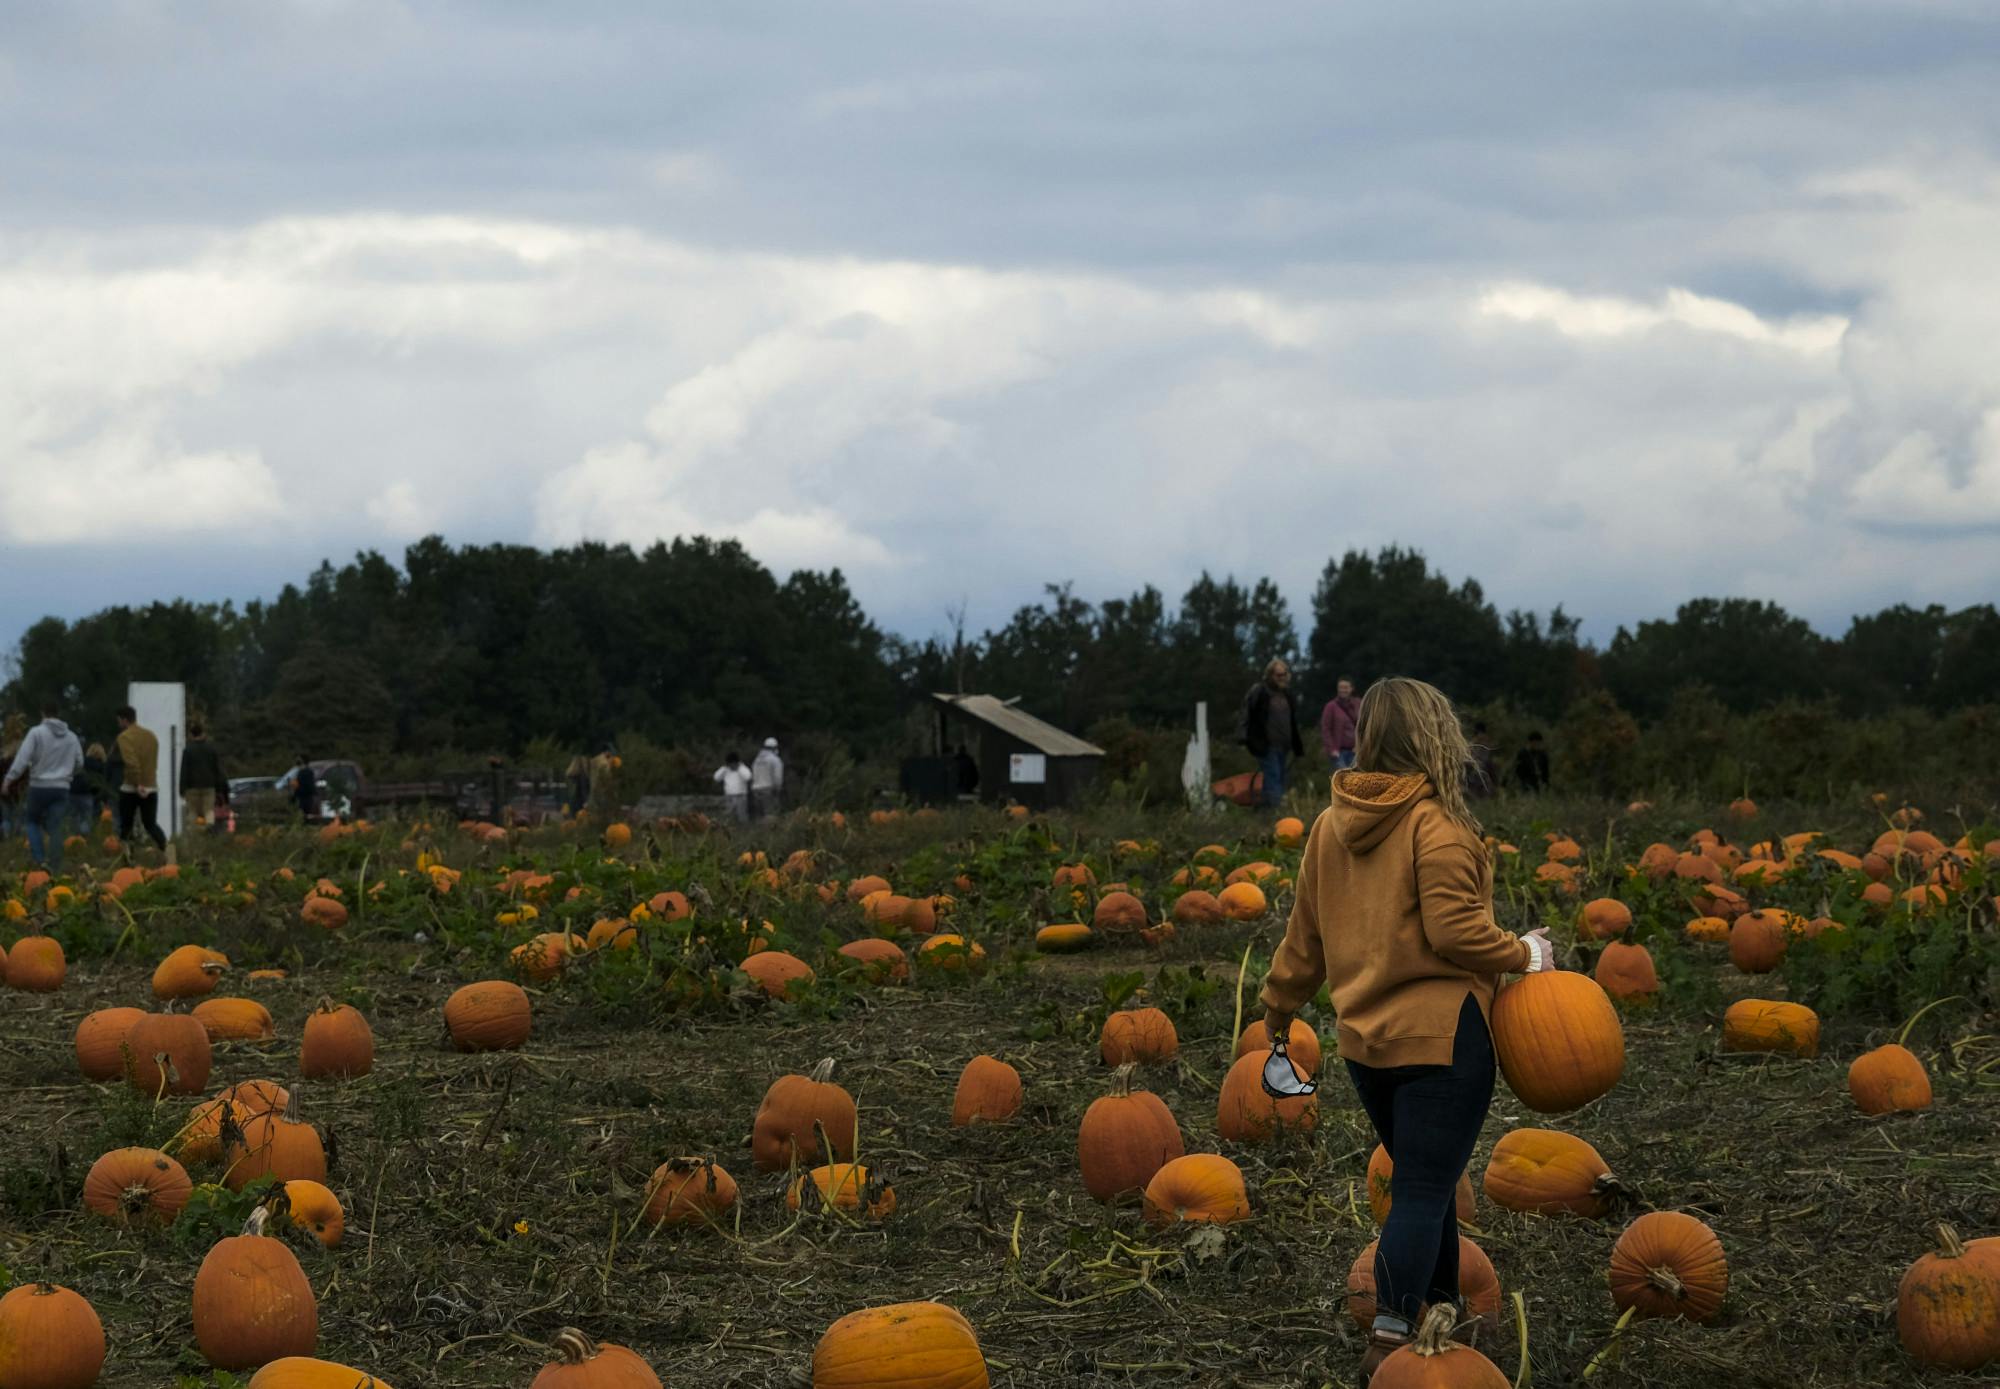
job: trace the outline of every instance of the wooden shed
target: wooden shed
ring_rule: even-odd
[[[905,792],[925,801],[946,800],[965,794],[956,749],[963,747],[977,771],[976,797],[982,800],[1002,802],[1012,799],[1035,810],[1071,804],[1095,781],[1103,750],[990,694],[932,694],[938,717],[937,757],[914,760],[904,768]]]

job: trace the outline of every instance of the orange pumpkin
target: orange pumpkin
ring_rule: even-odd
[[[1990,1240],[1964,1244],[1949,1225],[1938,1226],[1940,1248],[1919,1258],[1906,1272],[1898,1288],[1897,1329],[1902,1346],[1919,1364],[1934,1368],[1971,1371],[2000,1360],[2000,1243]]]
[[[366,1018],[354,1007],[322,998],[305,1022],[300,1057],[300,1073],[306,1079],[359,1077],[371,1073],[374,1056],[374,1037]]]
[[[12,1389],[85,1389],[97,1383],[107,1353],[102,1324],[89,1301],[68,1288],[44,1282],[21,1284],[0,1297],[0,1384]]]
[[[1802,1005],[1779,1001],[1744,999],[1733,1004],[1725,1011],[1722,1036],[1722,1049],[1727,1051],[1782,1052],[1805,1057],[1817,1056],[1821,1024],[1815,1012]]]
[[[271,1175],[283,1182],[299,1178],[323,1183],[327,1172],[324,1144],[316,1128],[300,1117],[297,1092],[293,1092],[281,1111],[268,1111],[244,1121],[234,1133],[225,1128],[223,1139],[224,1184],[237,1191],[260,1176]]]
[[[344,1236],[344,1211],[335,1193],[321,1182],[307,1178],[296,1178],[283,1181],[282,1186],[288,1218],[292,1225],[308,1232],[325,1248],[338,1247]]]
[[[143,1094],[156,1097],[163,1094],[194,1094],[204,1090],[213,1061],[208,1032],[196,1018],[187,1014],[149,1013],[133,1024],[126,1037],[127,1075],[131,1087]]]
[[[272,1361],[251,1378],[245,1389],[391,1389],[390,1385],[380,1378],[341,1364],[305,1357],[291,1356]]]
[[[1680,1212],[1658,1211],[1641,1215],[1621,1234],[1610,1255],[1609,1282],[1614,1305],[1620,1310],[1633,1309],[1638,1317],[1681,1317],[1700,1324],[1714,1320],[1728,1289],[1729,1271],[1723,1248],[1711,1229],[1700,1220]]]
[[[814,982],[816,975],[809,965],[789,953],[780,951],[761,951],[747,957],[740,967],[756,986],[769,997],[780,1000],[788,999],[796,987]]]
[[[1543,1114],[1573,1111],[1607,1093],[1622,1076],[1626,1054],[1622,1026],[1603,988],[1587,976],[1572,971],[1550,970],[1524,975],[1500,991],[1491,1008],[1491,1031],[1500,1066],[1511,1088],[1527,1107]]]
[[[79,1023],[74,1037],[74,1048],[80,1072],[90,1081],[106,1081],[120,1078],[125,1072],[124,1050],[130,1030],[146,1014],[141,1008],[117,1007],[98,1010],[86,1015]]]
[[[1126,933],[1139,931],[1147,925],[1147,913],[1143,904],[1137,897],[1126,891],[1112,891],[1101,898],[1094,909],[1092,924],[1095,929],[1109,933]]]
[[[1633,920],[1630,908],[1614,898],[1598,898],[1586,903],[1579,909],[1577,923],[1579,934],[1587,938],[1609,940],[1624,935],[1629,929]]]
[[[281,1240],[264,1234],[270,1213],[261,1206],[252,1213],[241,1235],[225,1238],[211,1248],[197,1272],[193,1289],[193,1328],[197,1346],[212,1366],[226,1370],[245,1369],[287,1356],[309,1356],[316,1346],[318,1323],[316,1302],[308,1280],[293,1253]]]
[[[1593,976],[1607,995],[1620,1002],[1647,1002],[1655,999],[1659,991],[1659,982],[1651,954],[1645,946],[1614,941],[1606,945],[1597,962]]]
[[[596,1342],[575,1327],[561,1329],[550,1348],[559,1358],[538,1372],[529,1389],[661,1389],[661,1381],[644,1359],[626,1347]]]
[[[811,1361],[811,1385],[816,1389],[989,1389],[989,1374],[971,1325],[955,1310],[932,1302],[907,1302],[853,1312],[833,1323],[818,1342]]]
[[[1187,1154],[1164,1163],[1145,1187],[1142,1200],[1144,1217],[1154,1227],[1167,1227],[1177,1222],[1228,1223],[1248,1218],[1250,1210],[1244,1178],[1236,1163],[1215,1154]]]
[[[1850,1066],[1847,1079],[1850,1093],[1863,1114],[1877,1115],[1895,1112],[1913,1112],[1928,1108],[1932,1102],[1932,1087],[1925,1067],[1920,1059],[1905,1047],[1893,1043],[1876,1048],[1855,1059]]]
[[[61,988],[66,978],[66,957],[59,941],[46,935],[32,934],[20,938],[9,951],[7,956],[6,983],[13,989],[26,992],[54,992]]]
[[[882,982],[906,980],[910,972],[908,960],[901,948],[886,939],[870,937],[846,943],[839,948],[838,955],[857,963],[867,978],[875,982]]]
[[[228,956],[205,947],[189,944],[172,950],[156,968],[152,977],[152,990],[156,998],[163,1000],[182,999],[207,995],[215,990],[222,974],[229,966]]]
[[[1786,914],[1773,908],[1745,913],[1737,917],[1730,929],[1729,946],[1732,963],[1742,972],[1754,974],[1769,973],[1781,962],[1789,945],[1790,931]]]
[[[830,1079],[835,1065],[831,1057],[822,1059],[809,1074],[782,1075],[768,1089],[753,1123],[752,1148],[754,1164],[759,1171],[784,1171],[796,1162],[803,1167],[821,1156],[821,1134],[832,1148],[831,1159],[852,1162],[857,1112],[850,1093]]]
[[[1014,1067],[989,1055],[979,1055],[971,1059],[963,1069],[955,1090],[951,1120],[954,1127],[964,1127],[978,1121],[999,1122],[1012,1118],[1020,1112],[1023,1100],[1023,1088],[1020,1076]]]
[[[1431,1307],[1413,1340],[1386,1356],[1368,1382],[1371,1389],[1510,1389],[1510,1380],[1476,1348],[1451,1339],[1456,1320],[1456,1310],[1448,1303]]]
[[[454,1044],[459,1051],[517,1050],[529,1037],[533,1012],[527,995],[518,985],[502,980],[488,980],[465,985],[453,993],[444,1006],[443,1017]]]
[[[794,1179],[787,1193],[787,1208],[794,1211],[800,1209],[805,1184],[809,1179],[817,1190],[824,1208],[863,1213],[874,1219],[885,1218],[896,1210],[896,1196],[893,1188],[871,1174],[868,1168],[858,1163],[844,1162],[816,1167]]]
[[[1212,894],[1203,889],[1195,888],[1182,893],[1175,901],[1172,913],[1173,921],[1183,925],[1202,925],[1213,924],[1224,919],[1226,914],[1220,901]]]
[[[1155,1007],[1142,1007],[1109,1014],[1101,1030],[1100,1055],[1105,1065],[1116,1066],[1131,1062],[1155,1064],[1172,1060],[1178,1055],[1178,1040],[1175,1028],[1167,1014]]]
[[[1504,1135],[1493,1147],[1483,1184],[1486,1198],[1509,1210],[1545,1214],[1564,1212],[1591,1218],[1603,1217],[1625,1192],[1595,1149],[1581,1138],[1551,1130],[1520,1127]]]
[[[91,1167],[82,1186],[85,1208],[119,1225],[171,1223],[192,1195],[192,1182],[181,1164],[158,1150],[130,1146],[105,1153]]]
[[[195,1006],[191,1014],[206,1030],[212,1042],[231,1041],[267,1041],[275,1038],[275,1028],[269,1010],[254,1000],[239,998],[211,998]]]
[[[1185,1152],[1180,1129],[1170,1110],[1154,1093],[1131,1090],[1132,1065],[1118,1067],[1109,1093],[1093,1101],[1083,1114],[1078,1133],[1078,1159],[1085,1188],[1093,1199],[1106,1203],[1143,1191],[1161,1167]]]
[[[1096,938],[1093,929],[1088,925],[1080,923],[1058,923],[1042,927],[1036,932],[1035,945],[1037,950],[1046,953],[1069,953],[1086,949],[1095,943]]]
[[[1218,898],[1225,915],[1234,920],[1248,921],[1261,919],[1268,912],[1268,901],[1261,887],[1253,882],[1241,881],[1224,887]]]
[[[648,1184],[642,1217],[653,1225],[677,1225],[716,1222],[737,1203],[738,1187],[732,1176],[712,1160],[684,1157],[669,1160],[656,1168]]]
[[[1288,1033],[1288,1055],[1297,1070],[1306,1075],[1315,1075],[1323,1058],[1323,1048],[1318,1034],[1300,1018],[1293,1017]],[[1268,1051],[1271,1045],[1268,1027],[1262,1018],[1245,1027],[1238,1039],[1231,1060],[1253,1051]]]
[[[1263,1068],[1271,1053],[1268,1048],[1246,1051],[1233,1062],[1224,1079],[1218,1102],[1217,1133],[1232,1142],[1258,1142],[1267,1140],[1286,1130],[1310,1132],[1317,1126],[1319,1100],[1317,1093],[1279,1098],[1269,1095],[1260,1083]]]

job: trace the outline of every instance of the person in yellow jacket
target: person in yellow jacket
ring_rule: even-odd
[[[129,842],[135,817],[158,848],[165,850],[167,840],[157,820],[158,800],[157,773],[159,746],[157,736],[137,722],[135,709],[128,704],[117,711],[118,733],[116,743],[123,765],[123,779],[119,789],[119,837]]]
[[[1271,1037],[1288,1038],[1295,1013],[1325,982],[1336,1012],[1338,1049],[1363,1107],[1393,1163],[1390,1213],[1379,1242],[1375,1268],[1378,1313],[1361,1369],[1364,1385],[1382,1359],[1412,1336],[1421,1305],[1451,1302],[1460,1306],[1455,1189],[1490,1107],[1495,1081],[1495,1056],[1487,1019],[1502,974],[1552,968],[1554,955],[1541,929],[1518,936],[1501,929],[1492,912],[1492,864],[1463,789],[1471,754],[1456,713],[1444,693],[1420,681],[1394,677],[1373,684],[1361,702],[1355,766],[1334,774],[1332,805],[1316,819],[1304,851],[1292,916],[1261,993]],[[1287,1058],[1276,1055],[1266,1065],[1265,1086],[1274,1095],[1306,1092]]]

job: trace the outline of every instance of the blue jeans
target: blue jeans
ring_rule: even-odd
[[[1268,807],[1279,806],[1284,794],[1287,756],[1283,749],[1273,749],[1259,756],[1257,760],[1263,776],[1261,804]]]
[[[1349,748],[1336,753],[1333,760],[1333,769],[1337,771],[1352,768],[1355,764],[1355,749]]]
[[[1422,1304],[1458,1300],[1458,1232],[1455,1207],[1456,1187],[1489,1109],[1495,1081],[1495,1056],[1488,1027],[1476,1000],[1468,993],[1459,1013],[1451,1064],[1378,1068],[1347,1061],[1346,1065],[1362,1104],[1393,1163],[1390,1212],[1382,1230],[1375,1263],[1378,1311],[1416,1325]]]
[[[45,866],[52,876],[61,873],[64,831],[64,817],[69,797],[67,787],[36,787],[29,788],[25,808],[26,827],[31,860]]]
[[[67,811],[69,832],[87,837],[94,829],[96,804],[94,796],[88,793],[70,792],[68,798]]]

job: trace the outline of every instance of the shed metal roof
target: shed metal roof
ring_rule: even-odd
[[[1050,756],[1104,756],[1103,750],[991,695],[934,693],[932,697],[946,707],[997,729]]]

